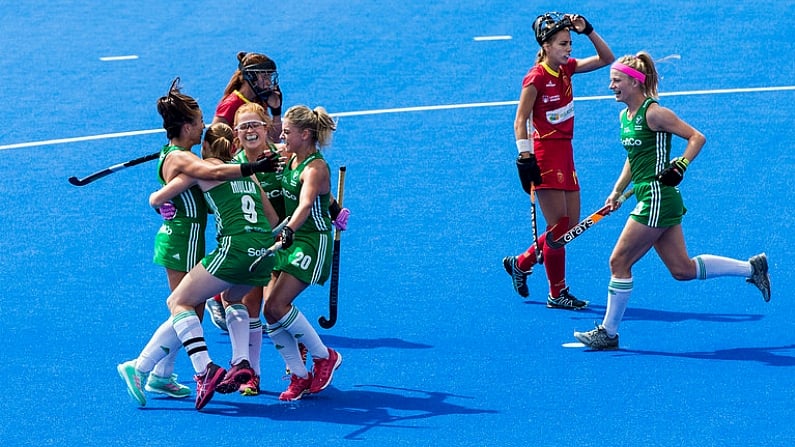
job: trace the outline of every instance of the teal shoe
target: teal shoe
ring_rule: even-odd
[[[153,373],[150,373],[144,390],[155,393],[164,394],[174,398],[184,398],[190,396],[191,392],[190,388],[178,382],[176,373],[168,377],[162,377],[158,376]]]
[[[124,380],[127,387],[128,394],[142,407],[146,405],[146,398],[143,389],[143,385],[146,380],[145,374],[138,372],[135,368],[135,360],[131,360],[120,364],[117,366],[117,370],[122,379]]]

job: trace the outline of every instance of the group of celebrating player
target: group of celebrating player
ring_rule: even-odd
[[[176,354],[184,346],[195,371],[196,389],[195,409],[202,409],[216,392],[256,395],[260,392],[260,355],[263,332],[270,338],[289,370],[290,384],[278,399],[292,401],[326,389],[343,359],[340,353],[326,346],[293,301],[307,286],[324,283],[329,276],[332,255],[331,232],[346,230],[349,210],[339,207],[331,193],[329,168],[319,149],[329,146],[337,122],[321,107],[292,106],[282,115],[283,100],[275,62],[263,54],[239,52],[238,65],[218,105],[211,125],[206,130],[201,109],[193,98],[181,92],[178,77],[156,104],[169,142],[161,149],[157,171],[162,188],[150,196],[150,203],[164,218],[155,240],[154,262],[165,267],[171,292],[167,300],[170,315],[157,329],[137,358],[117,365],[131,397],[141,406],[146,405],[146,391],[182,398],[190,395],[190,389],[178,382],[174,369]],[[215,324],[228,330],[232,348],[229,370],[211,360],[201,323],[206,302],[214,307]],[[208,212],[215,216],[217,248],[205,255],[204,239]],[[190,151],[196,144],[201,144],[201,159]],[[307,369],[307,353],[312,357],[312,370]]]

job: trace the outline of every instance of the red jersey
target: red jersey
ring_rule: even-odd
[[[235,114],[240,106],[251,101],[246,98],[236,90],[235,90],[220,101],[216,108],[215,115],[224,119],[231,126],[234,122]]]
[[[574,109],[571,79],[576,67],[577,61],[571,57],[566,64],[559,67],[559,71],[555,71],[544,64],[538,64],[532,67],[524,78],[522,84],[523,88],[533,85],[537,91],[537,96],[532,113],[532,121],[533,129],[532,136],[533,140],[554,139],[572,139],[574,127]]]

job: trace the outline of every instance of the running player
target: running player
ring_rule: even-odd
[[[697,157],[706,141],[703,134],[681,119],[672,111],[659,105],[657,101],[658,76],[652,59],[648,53],[642,51],[636,55],[622,56],[610,69],[610,87],[617,100],[628,107],[620,112],[621,142],[627,152],[627,159],[611,194],[607,197],[606,203],[616,210],[620,205],[617,199],[632,181],[637,205],[631,213],[610,257],[611,278],[608,287],[607,307],[602,324],[587,332],[574,332],[574,337],[591,349],[600,350],[619,349],[618,328],[628,304],[633,287],[632,267],[653,247],[675,279],[682,281],[728,276],[745,277],[760,290],[765,301],[769,301],[771,291],[767,259],[764,253],[753,256],[747,261],[705,254],[690,258],[686,250],[681,223],[685,210],[678,186],[690,163]],[[683,138],[687,143],[682,156],[670,159],[672,134]]]
[[[545,243],[547,237],[557,238],[579,222],[580,210],[580,189],[574,164],[572,142],[574,126],[574,108],[571,78],[573,74],[593,71],[612,62],[615,57],[608,46],[583,16],[550,12],[537,17],[533,24],[536,40],[541,47],[535,64],[524,77],[514,124],[516,143],[519,154],[517,166],[523,187],[529,193],[534,187],[548,230],[537,239],[538,247],[534,244],[521,255],[503,258],[503,267],[511,275],[514,288],[523,298],[529,296],[527,280],[537,260],[537,251],[541,250],[549,284],[547,308],[580,309],[589,304],[570,293],[565,274],[565,248],[553,249]],[[571,30],[588,37],[596,51],[596,55],[580,59],[571,58],[572,45]],[[533,133],[528,132],[528,123],[532,123]]]

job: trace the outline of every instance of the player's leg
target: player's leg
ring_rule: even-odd
[[[611,254],[610,261],[611,276],[608,286],[607,304],[603,322],[594,329],[586,332],[575,332],[574,337],[591,349],[602,350],[619,349],[618,329],[625,312],[634,286],[631,271],[632,266],[651,249],[655,241],[663,233],[664,229],[655,229],[637,222],[629,218]]]
[[[749,282],[757,286],[761,292],[766,302],[770,300],[770,283],[766,255],[763,253],[752,257],[748,260],[741,260],[727,257],[708,254],[703,254],[690,258],[686,251],[683,232],[680,224],[672,227],[662,235],[655,245],[656,251],[674,278],[681,281],[696,279],[704,280],[717,277],[730,276],[744,277]]]

